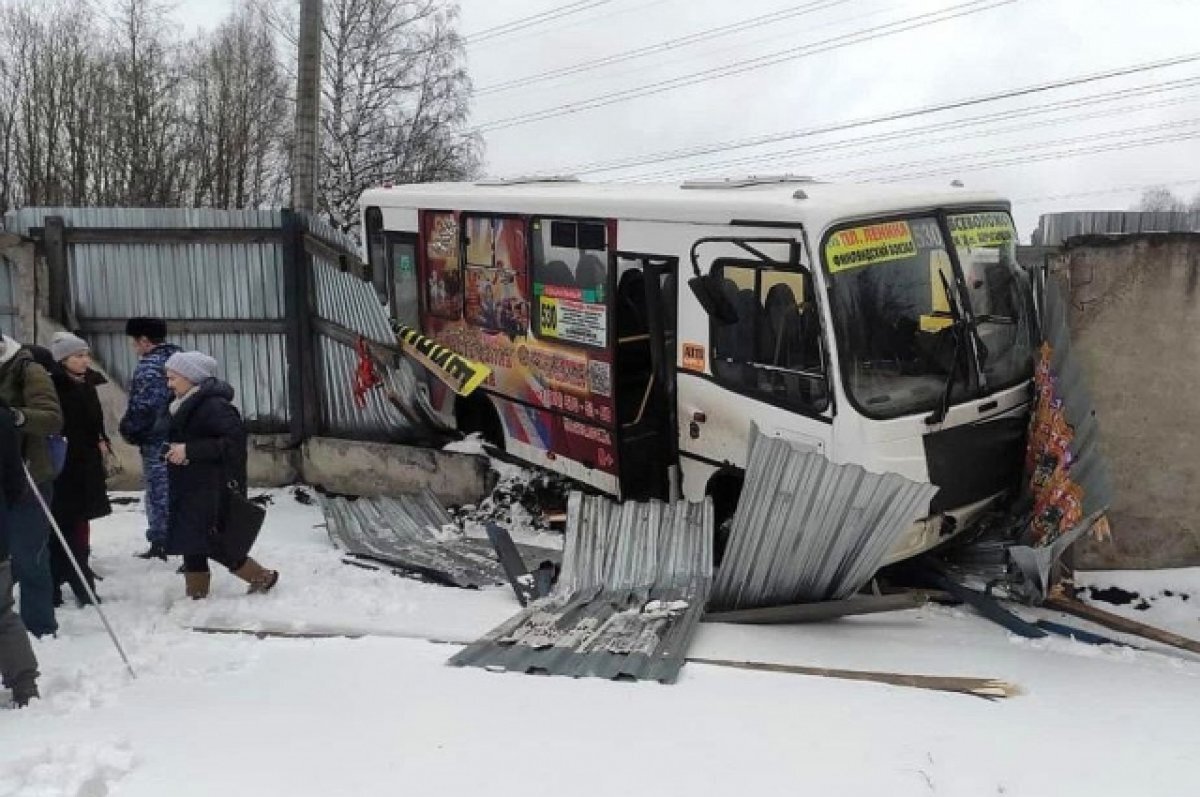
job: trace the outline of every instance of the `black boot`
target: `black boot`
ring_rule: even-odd
[[[12,702],[14,707],[19,709],[27,707],[31,701],[40,697],[36,682],[31,681],[13,686],[12,693]]]
[[[168,557],[164,546],[159,543],[151,543],[149,549],[142,553],[134,555],[142,560],[148,560],[157,558],[163,561],[167,561]]]

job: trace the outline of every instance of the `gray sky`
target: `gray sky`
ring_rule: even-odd
[[[488,172],[499,175],[554,171],[576,166],[840,123],[1200,52],[1200,2],[1191,0],[1017,0],[990,10],[758,69],[564,116],[485,132]],[[995,189],[1013,198],[1021,236],[1026,239],[1041,212],[1075,209],[1126,209],[1148,184],[1166,183],[1186,198],[1200,193],[1200,62],[897,122],[688,159],[582,175],[586,179],[644,178],[787,172],[842,179],[908,178],[937,170],[919,181],[942,185],[958,178],[969,186]],[[469,68],[477,89],[619,54],[800,6],[818,7],[778,22],[665,50],[559,79],[522,83],[508,91],[480,92],[473,107],[477,125],[605,95],[855,34],[936,11],[965,6],[966,0],[607,0],[582,11],[517,32],[468,43]],[[569,0],[462,0],[462,31],[468,36],[506,22],[580,3]],[[950,128],[958,121],[1123,90],[1157,90],[1083,105]],[[185,28],[213,25],[234,4],[229,0],[187,0],[176,13]],[[937,125],[919,135],[846,146],[847,140],[895,133]],[[1163,84],[1191,78],[1199,82],[1174,88]]]

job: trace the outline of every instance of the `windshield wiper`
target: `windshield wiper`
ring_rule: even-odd
[[[950,285],[944,273],[939,269],[938,274],[947,297],[953,322],[949,328],[954,338],[954,347],[949,372],[943,387],[941,398],[938,408],[924,420],[929,426],[941,424],[945,420],[950,407],[953,390],[960,364],[960,356],[962,352],[963,332],[967,325],[956,300],[950,289]]]

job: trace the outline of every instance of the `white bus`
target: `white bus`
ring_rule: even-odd
[[[890,562],[921,553],[961,529],[1017,486],[1025,450],[1035,343],[1028,281],[1017,265],[1009,204],[999,196],[965,190],[834,184],[786,177],[671,184],[594,184],[564,179],[413,185],[368,190],[361,199],[366,248],[374,273],[385,278],[393,317],[455,352],[488,365],[493,372],[480,389],[463,398],[430,379],[432,405],[463,431],[478,432],[508,454],[622,498],[713,496],[720,517],[730,515],[740,492],[751,426],[809,447],[832,460],[940,486],[928,513],[889,555]]]

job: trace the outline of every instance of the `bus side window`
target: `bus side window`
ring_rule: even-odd
[[[401,324],[414,328],[419,328],[419,312],[416,271],[416,248],[415,239],[409,239],[406,235],[404,239],[395,238],[389,242],[391,265],[390,272],[393,295],[392,315]]]
[[[718,264],[714,269],[721,279],[726,294],[739,314],[736,324],[713,326],[714,375],[730,387],[748,395],[816,412],[824,411],[828,405],[828,391],[821,350],[820,323],[813,294],[811,276],[805,271],[786,271],[745,264]]]
[[[533,308],[531,319],[532,332],[537,338],[603,350],[609,345],[607,328],[609,267],[607,253],[607,227],[603,221],[534,218],[530,226]]]

